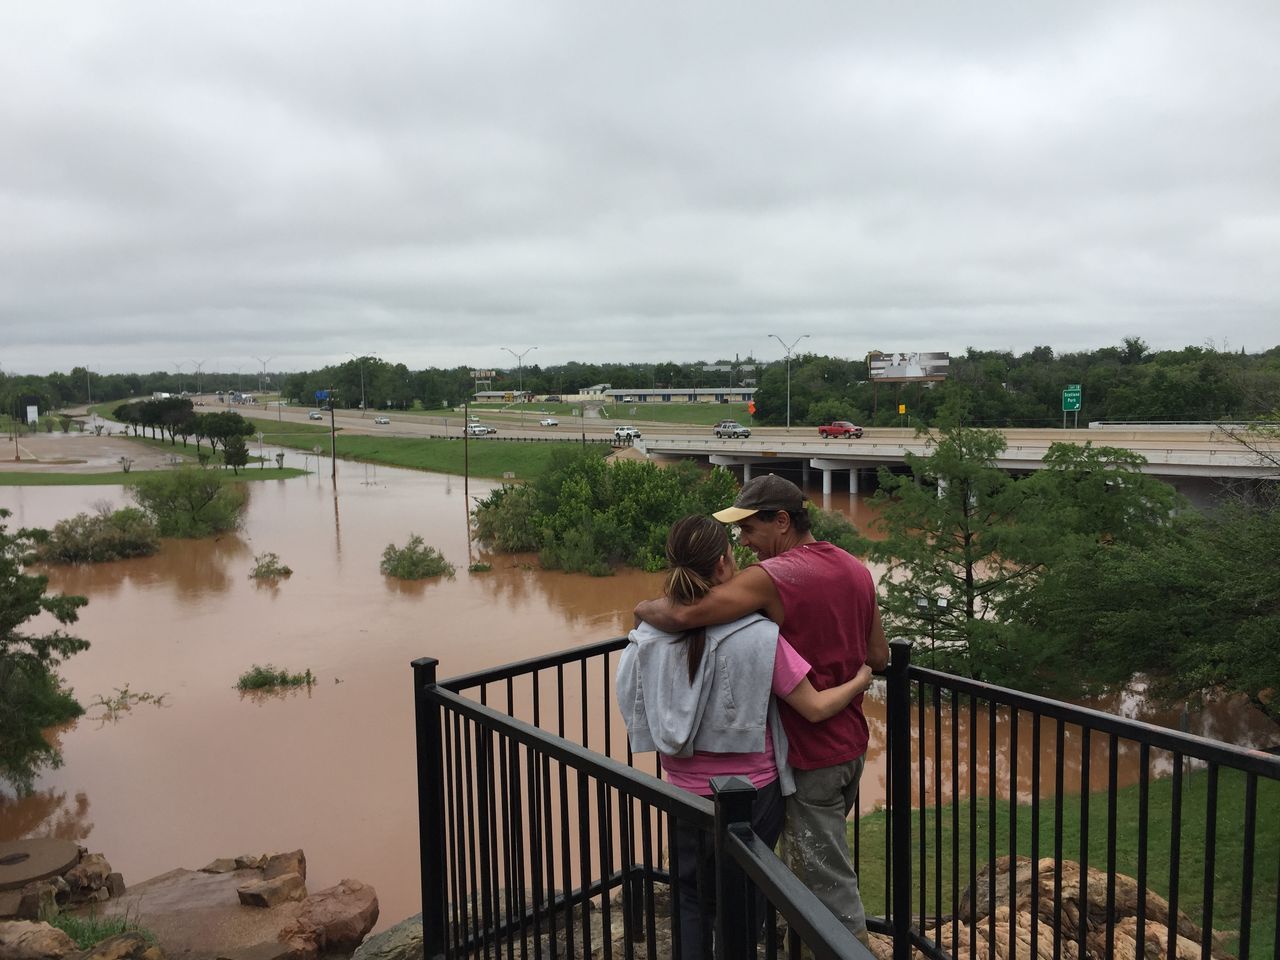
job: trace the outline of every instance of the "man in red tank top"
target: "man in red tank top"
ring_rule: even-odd
[[[745,483],[733,506],[714,514],[719,521],[738,525],[740,542],[754,551],[761,561],[713,589],[698,603],[681,607],[664,599],[643,601],[634,609],[637,617],[672,633],[730,621],[759,609],[780,625],[782,634],[812,666],[811,682],[820,690],[851,678],[864,663],[883,670],[889,655],[870,573],[862,563],[843,550],[813,537],[801,490],[785,479],[769,473]],[[794,872],[856,937],[867,942],[865,918],[848,844],[846,822],[855,801],[869,734],[859,695],[842,714],[813,725],[783,704],[779,705],[789,742],[789,761],[795,772],[796,791],[788,800],[782,847]]]

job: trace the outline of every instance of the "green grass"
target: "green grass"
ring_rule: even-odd
[[[407,438],[347,435],[338,434],[336,441],[337,454],[341,458],[462,476],[464,470],[464,442],[459,438]],[[537,477],[547,470],[555,451],[578,445],[572,441],[539,443],[506,442],[487,438],[469,441],[469,470],[470,476],[499,479],[509,472],[522,481]],[[315,444],[305,440],[278,438],[274,441],[277,445],[310,451]],[[607,445],[593,444],[587,447],[605,457],[612,451]],[[322,444],[322,456],[329,455],[328,441]]]
[[[1221,932],[1238,931],[1241,913],[1245,775],[1225,769],[1220,772],[1214,868],[1213,927]],[[1253,957],[1271,957],[1274,939],[1278,861],[1280,857],[1280,781],[1258,781],[1253,904],[1250,952]],[[1182,807],[1178,908],[1199,926],[1202,918],[1206,808],[1208,776],[1203,770],[1184,776]],[[1152,780],[1149,791],[1148,888],[1167,898],[1169,886],[1172,779]],[[882,809],[861,818],[859,884],[868,912],[884,916],[885,814]],[[970,865],[968,856],[970,803],[942,805],[942,914],[951,913],[952,825],[953,808],[959,815],[959,865],[960,893],[967,889]],[[1116,871],[1136,878],[1138,855],[1138,786],[1129,787],[1117,792]],[[1105,872],[1107,865],[1107,793],[1091,793],[1088,808],[1088,865]],[[1080,796],[1063,796],[1063,859],[1080,861]],[[934,849],[936,808],[925,808],[927,913],[934,913]],[[990,804],[984,797],[972,805],[977,820],[975,873],[987,862]],[[1054,801],[1041,800],[1038,857],[1054,856]],[[1007,801],[996,800],[996,855],[1008,854],[1011,807]],[[1031,856],[1031,806],[1022,803],[1016,807],[1017,853]],[[912,810],[912,871],[919,871],[920,810]],[[915,876],[913,899],[918,897],[919,874]],[[1238,946],[1233,935],[1229,950]]]
[[[126,474],[122,471],[99,473],[51,473],[0,471],[0,486],[67,486],[90,485],[132,485],[144,479],[168,475],[173,471],[169,469],[147,471],[134,470]],[[295,468],[249,467],[236,477],[229,471],[225,471],[227,481],[255,481],[287,479],[304,475],[307,471]]]
[[[74,941],[77,948],[82,950],[87,949],[108,938],[127,932],[137,932],[150,944],[155,944],[155,939],[152,933],[127,916],[114,916],[100,917],[96,915],[80,916],[67,913],[60,913],[46,920],[53,926],[63,931]]]
[[[282,669],[277,669],[271,664],[261,666],[256,664],[238,678],[236,688],[242,691],[248,691],[288,687],[313,686],[316,682],[316,678],[309,668],[302,673],[291,673]]]

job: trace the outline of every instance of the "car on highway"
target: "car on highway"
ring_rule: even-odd
[[[558,419],[551,417],[547,417],[539,420],[539,425],[547,427],[554,427],[559,425]]]
[[[384,416],[380,416],[374,418],[375,425],[387,425],[391,423],[389,417]]]
[[[497,429],[480,423],[467,423],[465,430],[466,436],[477,437],[482,437],[498,433]]]
[[[627,425],[622,425],[615,428],[614,433],[614,439],[617,441],[629,441],[641,438],[641,432],[633,426]]]
[[[309,412],[308,417],[311,420],[323,420],[323,414],[319,411],[314,410]]]
[[[863,428],[848,421],[837,420],[829,424],[825,424],[818,427],[819,434],[823,439],[840,438],[861,438],[863,434]]]
[[[713,431],[716,438],[749,438],[751,434],[750,429],[733,420],[722,420],[714,426]]]

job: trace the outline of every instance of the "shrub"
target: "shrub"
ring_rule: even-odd
[[[467,571],[474,573],[489,572],[492,570],[492,565],[486,562],[477,561],[470,564]]]
[[[145,479],[132,488],[132,494],[137,501],[153,518],[160,536],[184,538],[197,538],[238,528],[246,498],[243,491],[223,481],[217,472],[184,466],[172,472]]]
[[[388,544],[383,553],[380,568],[384,575],[402,579],[412,580],[438,576],[453,576],[455,572],[454,566],[446,560],[438,550],[424,543],[421,535],[413,534],[403,548],[398,548],[393,544]]]
[[[94,514],[80,513],[70,519],[59,521],[41,542],[37,550],[37,558],[42,562],[54,564],[95,563],[154,554],[160,545],[156,525],[143,510],[131,507],[111,512],[108,506]]]
[[[285,670],[276,668],[270,664],[262,666],[256,664],[240,676],[236,684],[238,690],[247,691],[285,687],[313,686],[317,679],[309,668],[302,673],[291,674]]]
[[[651,571],[665,568],[665,543],[670,524],[686,514],[711,512],[731,502],[737,485],[729,473],[718,468],[706,473],[688,461],[664,468],[647,461],[603,461],[596,457],[576,453],[558,456],[544,476],[521,487],[501,487],[480,503],[474,514],[477,537],[494,548],[508,552],[537,550],[543,567],[608,575],[614,565],[623,563]]]
[[[250,574],[250,579],[272,579],[290,576],[292,572],[291,568],[281,562],[277,554],[273,552],[266,552],[254,557],[254,567]]]

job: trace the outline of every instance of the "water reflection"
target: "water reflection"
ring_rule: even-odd
[[[5,840],[38,837],[50,837],[79,842],[85,840],[93,832],[94,824],[88,821],[89,799],[85,792],[77,792],[69,802],[65,790],[45,790],[37,792],[18,801],[0,794],[0,838]]]
[[[238,534],[229,533],[205,540],[163,540],[159,552],[149,557],[140,557],[108,564],[62,565],[46,568],[52,591],[96,597],[114,596],[127,587],[148,591],[161,587],[170,589],[178,601],[197,601],[211,594],[226,593],[240,572],[232,566],[250,558],[253,551]]]

